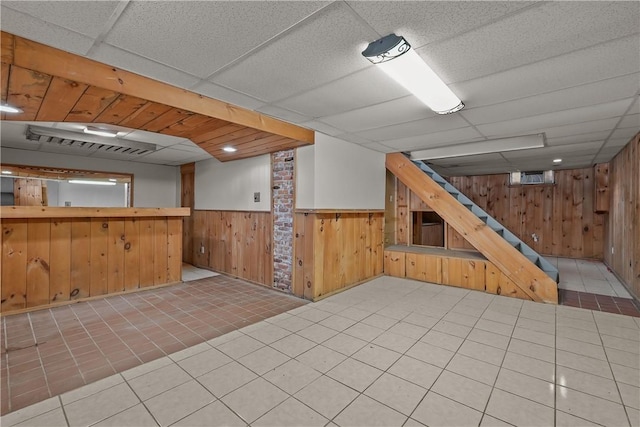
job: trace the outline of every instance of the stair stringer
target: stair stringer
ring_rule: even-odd
[[[388,153],[386,157],[386,168],[391,172],[481,253],[490,261],[513,283],[534,301],[544,302],[557,304],[558,300],[557,285],[554,281],[494,231],[474,214],[466,208],[455,198],[428,176],[417,166],[401,153]]]

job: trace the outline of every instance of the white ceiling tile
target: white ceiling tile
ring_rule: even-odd
[[[487,154],[481,154],[470,156],[466,156],[429,160],[428,163],[444,167],[456,167],[476,165],[481,165],[489,163],[506,163],[506,160],[502,157],[500,153],[489,153]]]
[[[608,162],[614,158],[622,149],[624,147],[613,147],[611,148],[603,148],[594,159],[593,162],[594,164]]]
[[[485,139],[476,130],[470,127],[457,129],[406,138],[384,141],[382,141],[383,144],[398,151],[426,149],[436,147],[440,147],[450,143],[461,143],[472,142]]]
[[[618,129],[613,132],[610,138],[611,139],[625,139],[629,140],[639,132],[640,130],[639,128],[626,128],[622,129]]]
[[[343,133],[345,134],[341,134],[334,136],[339,139],[357,144],[370,144],[372,141],[353,134],[347,133]]]
[[[613,139],[608,140],[604,146],[603,149],[617,148],[621,148],[626,146],[631,140],[632,139],[626,138],[620,138],[616,139],[612,138]]]
[[[474,125],[496,122],[565,110],[627,98],[631,94],[640,90],[640,72],[628,75],[566,89],[487,106],[483,106],[472,108],[466,108],[460,113]]]
[[[266,104],[265,102],[241,93],[207,81],[201,81],[190,87],[191,91],[222,101],[238,106],[249,109],[254,110]]]
[[[335,136],[344,133],[344,131],[333,127],[324,123],[320,121],[313,120],[301,123],[301,126],[317,131],[330,136]]]
[[[355,17],[347,5],[341,2],[336,2],[294,28],[288,33],[258,50],[214,77],[214,82],[270,102],[309,90],[364,68],[370,64],[360,53],[366,40],[376,36],[374,32]],[[280,2],[267,2],[271,4]]]
[[[626,128],[630,127],[638,129],[640,129],[640,114],[629,114],[624,116],[620,123],[619,122],[618,128]]]
[[[388,153],[398,151],[379,143],[373,142],[374,143],[361,144],[361,146],[376,151],[384,153]]]
[[[632,36],[553,58],[484,77],[475,77],[468,81],[452,84],[451,88],[470,108],[480,105],[488,105],[566,88],[610,78],[636,73],[640,70],[640,57],[637,53],[639,44],[637,36]]]
[[[288,108],[313,117],[319,117],[332,115],[351,110],[410,95],[409,92],[376,67],[372,65],[362,70],[343,78],[287,99],[277,102],[278,105]]]
[[[562,158],[562,155],[567,155],[572,157],[576,156],[576,149],[572,146],[556,146],[554,147],[546,147],[533,149],[504,152],[502,154],[507,160],[512,161],[520,159],[529,159],[541,156],[546,156],[550,158],[553,156],[558,156]],[[595,154],[602,147],[603,143],[602,141],[596,141],[594,142],[585,143],[581,145],[580,153],[591,154]]]
[[[588,142],[599,141],[604,141],[608,137],[611,131],[609,130],[601,132],[593,132],[581,134],[567,136],[555,138],[547,138],[546,142],[548,146],[553,146],[575,144],[580,144]]]
[[[207,152],[200,147],[194,143],[190,141],[186,141],[188,142],[183,142],[176,145],[171,146],[171,148],[178,150],[188,151],[194,154],[194,155],[199,154],[206,154]]]
[[[0,23],[3,31],[16,35],[63,50],[73,53],[80,54],[85,54],[91,47],[93,43],[93,39],[89,37],[43,21],[26,14],[4,7],[4,1],[1,6]]]
[[[255,110],[265,114],[288,122],[297,124],[308,121],[312,118],[311,117],[300,114],[278,106],[272,105],[266,105]]]
[[[157,151],[148,154],[140,158],[143,162],[152,161],[174,162],[176,161],[185,160],[196,157],[193,153],[188,151],[178,150],[171,148],[164,148]]]
[[[417,120],[430,117],[437,115],[414,96],[408,96],[403,98],[390,101],[341,114],[323,117],[321,121],[344,131],[353,132]]]
[[[103,31],[104,26],[118,5],[119,1],[10,1],[2,0],[3,13],[5,12],[4,8],[7,7],[39,19],[93,38],[97,37]],[[4,16],[3,18],[3,28],[4,26]]]
[[[178,70],[110,45],[105,43],[101,43],[92,51],[89,57],[97,61],[164,82],[182,88],[190,87],[200,80],[196,77]]]
[[[379,33],[383,36],[394,32],[399,35],[404,36],[409,42],[415,48],[465,32],[532,4],[534,2],[510,2],[506,1],[478,2],[463,1],[459,2],[436,2],[402,1],[389,2],[381,1],[348,1],[349,5],[355,11]]]
[[[202,1],[198,2],[143,1],[130,3],[107,36],[105,41],[114,45],[200,77],[206,78],[222,67],[269,39],[290,27],[325,5],[325,2],[244,2]]]
[[[575,124],[603,118],[622,116],[629,106],[632,100],[628,98],[623,100],[567,110],[535,116],[482,125],[477,126],[478,130],[487,136],[503,136],[516,134],[516,132],[525,133],[535,130],[550,128],[565,124]]]
[[[517,67],[578,50],[604,42],[637,33],[640,20],[640,4],[636,2],[617,3],[614,8],[610,2],[544,2],[538,7],[528,8],[492,23],[450,39],[417,50],[439,75],[447,82],[463,81]]]
[[[383,141],[393,139],[398,139],[427,134],[466,127],[469,125],[460,115],[453,114],[449,115],[439,115],[425,119],[379,128],[369,130],[355,133],[364,138],[374,141]]]
[[[608,119],[594,120],[589,122],[570,125],[566,125],[547,128],[543,130],[539,130],[540,132],[544,132],[548,138],[557,138],[575,135],[580,135],[599,132],[610,132],[616,125],[620,119],[617,117]]]

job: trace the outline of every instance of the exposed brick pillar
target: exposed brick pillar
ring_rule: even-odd
[[[272,153],[273,195],[273,219],[274,281],[273,286],[284,291],[291,292],[292,280],[293,246],[293,222],[294,200],[294,149]]]

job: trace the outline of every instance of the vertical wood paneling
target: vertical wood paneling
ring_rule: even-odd
[[[139,242],[140,228],[139,222],[137,218],[125,218],[124,221],[124,271],[123,284],[125,290],[132,290],[140,287],[140,246]],[[178,222],[182,220],[177,217]]]
[[[144,261],[140,263],[140,287],[152,286],[154,283],[154,266],[157,257],[154,246],[155,219],[142,218],[138,221],[140,234],[139,239],[140,253],[141,257]]]
[[[207,219],[207,211],[196,210],[192,213],[193,219],[193,254],[192,261],[194,265],[202,267],[209,267],[209,259],[208,255],[210,248],[208,243],[209,231],[209,226],[210,224]],[[215,265],[211,267],[218,271],[222,271]],[[204,251],[200,250],[204,247]]]
[[[70,299],[75,299],[84,298],[90,296],[91,270],[91,223],[85,219],[79,218],[75,218],[71,220],[71,279],[70,289],[71,287]]]
[[[120,219],[109,219],[108,254],[108,287],[109,293],[121,292],[125,290],[124,271],[124,255],[125,235],[124,220]]]
[[[385,274],[390,276],[404,278],[402,277],[406,277],[406,254],[403,252],[390,251],[388,250],[384,252],[384,270]],[[413,271],[412,274],[416,274]]]
[[[26,277],[27,255],[27,225],[26,221],[14,219],[2,219],[2,268],[1,305],[2,311],[6,311],[24,308],[26,307]]]
[[[71,248],[71,221],[68,219],[56,219],[51,221],[50,242],[50,274],[49,297],[49,302],[57,302],[69,300],[70,296]]]
[[[183,254],[183,261],[187,263],[193,263],[193,254],[194,250],[193,241],[193,211],[195,199],[194,188],[195,190],[195,163],[181,165],[181,206],[191,208],[191,216],[183,218],[182,236]]]
[[[154,265],[154,283],[155,285],[167,283],[168,269],[168,229],[167,218],[157,218],[154,225],[153,246],[156,255]]]
[[[605,163],[601,164],[594,165],[594,206],[595,212],[602,213],[609,212],[610,200],[609,177],[609,163]]]
[[[181,281],[182,265],[182,259],[180,256],[182,244],[182,218],[167,218],[167,230],[168,246],[167,259],[168,265],[167,282],[172,283]]]
[[[303,297],[306,299],[311,299],[315,288],[315,273],[318,265],[322,265],[322,254],[319,260],[316,260],[315,255],[314,233],[316,221],[315,215],[309,214],[303,214],[305,223],[305,246],[303,256],[303,265],[304,271],[303,284]]]
[[[108,259],[109,237],[109,221],[105,218],[91,218],[90,223],[90,235],[91,245],[90,250],[91,254],[90,259],[91,270],[90,275],[90,296],[106,295],[109,291],[108,284]]]
[[[409,221],[410,221],[408,209],[405,205],[404,207],[398,207],[397,211],[396,234],[396,243],[405,245],[409,244]]]
[[[50,266],[50,221],[47,219],[29,219],[27,225],[27,261],[26,284],[27,307],[31,307],[49,303]]]

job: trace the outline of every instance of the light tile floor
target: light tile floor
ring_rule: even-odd
[[[560,279],[559,288],[569,290],[616,297],[631,298],[631,296],[625,288],[604,263],[594,260],[587,260],[563,258],[544,256],[547,260],[558,268],[560,275]]]
[[[219,273],[208,270],[202,269],[186,263],[182,263],[182,281],[185,282],[197,280],[217,276],[221,274]]]
[[[316,303],[298,308],[4,416],[1,425],[74,425],[149,426],[164,425],[201,426],[406,426],[437,425],[464,426],[640,425],[640,318],[562,306],[546,305],[461,289],[384,276]]]

